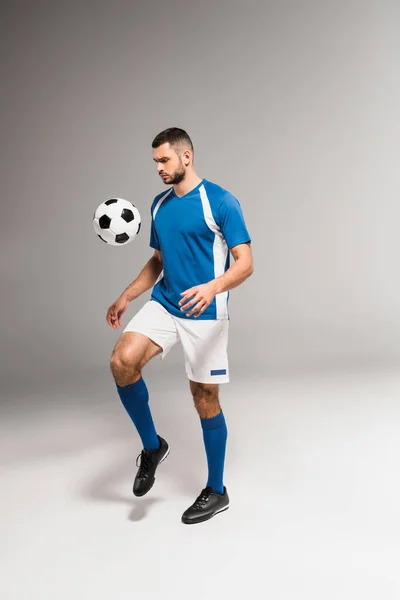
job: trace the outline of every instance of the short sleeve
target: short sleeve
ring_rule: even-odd
[[[155,227],[152,212],[151,215],[151,219],[150,240],[150,247],[151,247],[157,250],[161,250],[160,246],[159,241]]]
[[[237,245],[248,242],[252,242],[247,228],[239,201],[232,195],[228,195],[224,196],[219,206],[218,213],[218,224],[229,248],[230,249]]]

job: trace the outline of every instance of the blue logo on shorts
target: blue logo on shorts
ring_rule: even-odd
[[[226,369],[221,369],[219,370],[211,370],[210,372],[211,376],[222,375],[226,375]]]

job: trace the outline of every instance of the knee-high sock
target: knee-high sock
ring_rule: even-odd
[[[146,450],[155,450],[159,448],[160,444],[153,421],[149,405],[149,396],[146,384],[141,377],[136,383],[121,387],[117,384],[117,390],[122,403],[133,422],[142,440],[143,446]]]
[[[227,427],[222,410],[219,414],[211,418],[201,419],[201,423],[203,431],[203,438],[207,457],[208,467],[208,477],[207,486],[209,486],[216,492],[222,494],[224,491],[223,478],[225,455],[227,435]]]

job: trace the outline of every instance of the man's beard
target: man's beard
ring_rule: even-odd
[[[176,170],[174,174],[169,181],[165,181],[166,185],[177,184],[178,184],[184,180],[186,174],[185,169],[181,161],[180,163],[180,167]]]

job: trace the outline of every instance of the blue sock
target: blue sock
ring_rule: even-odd
[[[129,385],[121,387],[117,384],[117,390],[122,403],[133,422],[141,438],[145,450],[156,450],[160,447],[160,443],[154,425],[149,405],[149,396],[147,388],[142,376],[138,381]]]
[[[201,424],[203,431],[203,438],[207,457],[208,467],[208,477],[207,486],[211,487],[216,492],[222,494],[224,493],[223,477],[225,454],[227,435],[227,429],[225,420],[222,410],[219,414],[211,418],[201,419]]]

